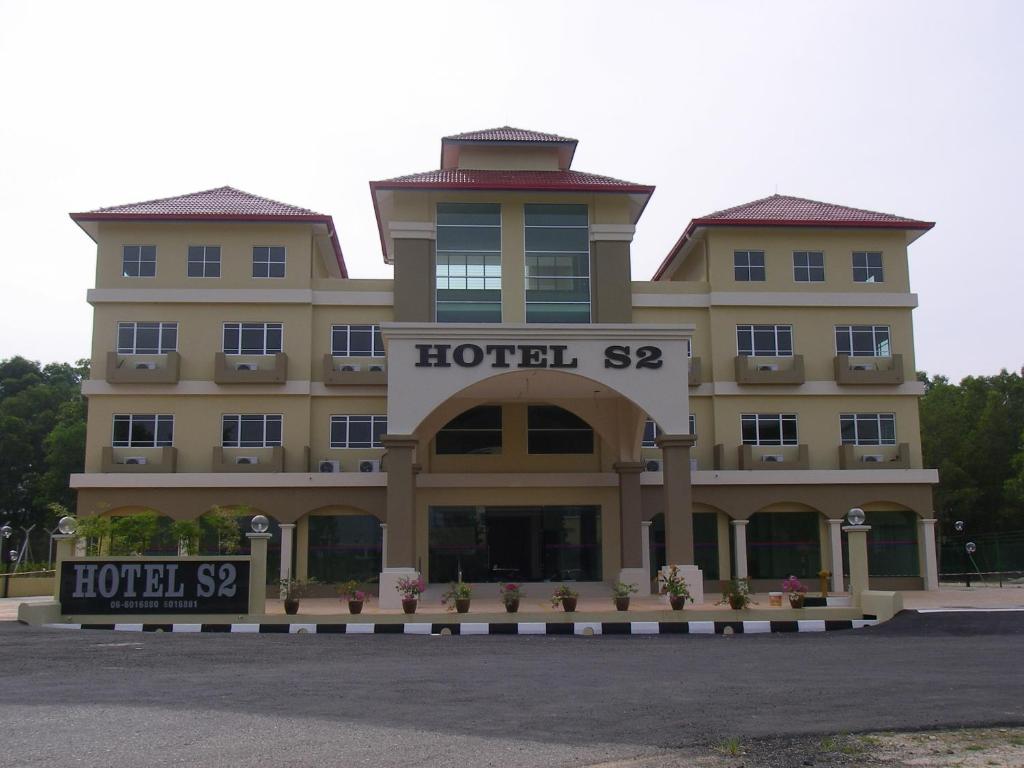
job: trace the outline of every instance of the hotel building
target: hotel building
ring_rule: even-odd
[[[843,515],[856,505],[867,512],[872,588],[935,588],[934,471],[922,466],[915,367],[907,249],[932,223],[778,194],[691,220],[650,281],[631,279],[631,241],[654,188],[572,169],[575,139],[507,127],[444,137],[438,170],[369,183],[384,260],[395,268],[393,280],[351,278],[331,217],[227,187],[70,215],[97,244],[96,286],[87,293],[94,317],[85,473],[73,476],[79,515],[124,515],[150,508],[170,520],[193,519],[217,507],[274,520],[274,572],[328,582],[379,577],[382,605],[397,603],[394,580],[417,571],[433,586],[461,578],[468,582],[633,582],[646,592],[660,565],[679,564],[697,593],[736,575],[773,590],[790,573],[815,583],[818,570],[831,570],[833,590],[842,591]]]

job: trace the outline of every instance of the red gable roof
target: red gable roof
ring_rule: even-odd
[[[756,225],[754,226],[781,224],[788,226],[884,226],[917,229],[928,229],[934,224],[884,213],[795,197],[776,194],[765,198],[712,213],[695,220],[702,225],[725,224]]]
[[[657,280],[663,276],[674,256],[698,228],[712,226],[861,228],[874,228],[928,231],[935,223],[902,217],[893,214],[878,212],[796,197],[776,194],[771,196],[722,210],[691,220],[687,228],[658,268],[652,279]]]
[[[642,185],[605,176],[572,170],[545,171],[457,169],[435,170],[378,181],[370,182],[371,190],[387,189],[458,189],[549,191],[583,191],[651,194],[655,190],[653,186]]]
[[[348,277],[342,252],[331,216],[248,193],[229,186],[172,197],[101,208],[85,212],[71,213],[69,217],[81,226],[84,222],[145,220],[186,221],[299,222],[324,225],[329,235],[342,277]]]
[[[442,137],[442,142],[504,142],[547,143],[577,143],[576,139],[551,134],[516,128],[509,126],[473,131]]]

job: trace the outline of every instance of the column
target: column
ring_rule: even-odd
[[[854,607],[860,607],[862,593],[869,589],[868,572],[867,534],[872,528],[866,525],[854,526],[842,526],[842,531],[846,532],[848,537],[848,544],[851,602]]]
[[[296,524],[292,523],[283,523],[279,525],[281,533],[281,546],[280,569],[279,575],[281,580],[292,579],[293,567],[293,546]]]
[[[257,616],[264,615],[266,611],[265,603],[266,598],[267,556],[267,547],[272,534],[251,532],[246,535],[250,542],[249,614]]]
[[[694,562],[693,522],[690,451],[696,440],[695,436],[688,434],[664,434],[657,438],[657,443],[662,451],[665,538],[666,542],[666,569],[676,566],[685,580],[696,605],[703,604],[703,574]]]
[[[82,541],[84,546],[84,539],[78,539],[76,534],[55,534],[51,537],[56,542],[54,567],[55,571],[54,584],[54,598],[58,603],[60,600],[60,594],[62,574],[62,563],[76,556],[77,548],[77,542]]]
[[[379,606],[385,609],[398,609],[401,604],[401,599],[395,588],[398,579],[403,576],[416,577],[415,512],[415,486],[414,453],[419,441],[412,435],[385,435],[381,441],[386,450],[387,487],[386,516],[388,531],[387,558],[384,562],[379,584]]]
[[[749,520],[732,520],[731,524],[733,531],[735,556],[734,567],[734,578],[739,579],[746,579],[748,575],[747,541],[746,530]]]
[[[842,543],[841,534],[844,519],[828,519],[830,537],[831,565],[831,591],[836,594],[844,592]]]
[[[664,506],[666,550],[666,564],[689,565],[694,563],[692,496],[690,470],[690,448],[696,443],[693,435],[672,435],[664,434],[657,438],[657,443],[662,450]]]
[[[924,586],[926,590],[937,591],[939,587],[937,565],[937,555],[935,530],[937,519],[920,519],[920,528],[923,557],[921,564],[922,575],[924,579]]]
[[[642,521],[640,524],[641,535],[642,561],[646,582],[649,586],[651,580],[650,576],[651,570],[651,531],[652,521]]]
[[[387,523],[380,523],[382,539],[381,561],[382,569],[387,562],[388,552],[388,546]]]
[[[725,514],[720,512],[716,514],[718,553],[718,574],[717,578],[721,581],[727,581],[731,578],[732,568],[732,559],[730,549],[730,518]]]
[[[641,462],[617,462],[613,466],[619,477],[620,543],[620,566],[619,581],[636,585],[642,594],[649,594],[649,571],[644,571],[643,566],[642,529],[642,511],[640,474],[644,468]]]

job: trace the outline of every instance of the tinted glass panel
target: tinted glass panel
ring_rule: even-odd
[[[819,514],[814,512],[791,512],[769,513],[759,512],[751,516],[747,529],[748,559],[748,572],[751,579],[783,579],[791,575],[813,584],[821,567],[819,523]]]
[[[382,531],[379,519],[368,515],[325,516],[311,515],[309,519],[309,542],[308,575],[324,583],[338,583],[352,579],[362,583],[376,580],[381,573]]]

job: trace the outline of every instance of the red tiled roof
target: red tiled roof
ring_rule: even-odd
[[[577,143],[576,139],[564,137],[557,135],[516,128],[509,126],[473,131],[442,137],[442,142],[513,142],[536,143]]]
[[[548,190],[641,193],[650,195],[654,190],[653,186],[642,185],[605,176],[572,170],[547,171],[456,169],[435,170],[378,181],[370,182],[371,190],[411,188],[436,189],[485,189]]]
[[[85,216],[89,214],[167,215],[195,215],[298,216],[324,216],[317,212],[248,193],[229,186],[172,197],[101,208],[82,214],[72,214],[72,216]]]
[[[675,255],[699,227],[716,226],[770,226],[793,227],[864,228],[873,228],[928,231],[935,223],[902,217],[892,214],[872,211],[802,198],[776,194],[771,196],[715,212],[692,220],[656,271],[652,279],[657,280],[663,276]]]
[[[145,220],[181,221],[185,220],[306,222],[326,225],[342,278],[349,276],[331,216],[248,193],[229,186],[212,189],[178,196],[100,208],[91,211],[71,213],[70,217],[92,236],[96,236],[82,225],[87,222]]]
[[[931,223],[873,211],[789,196],[775,194],[765,198],[711,213],[695,220],[700,224],[747,224],[751,222],[758,224],[768,223],[804,226],[823,225],[832,226],[839,225],[896,226],[910,228],[930,228]]]

